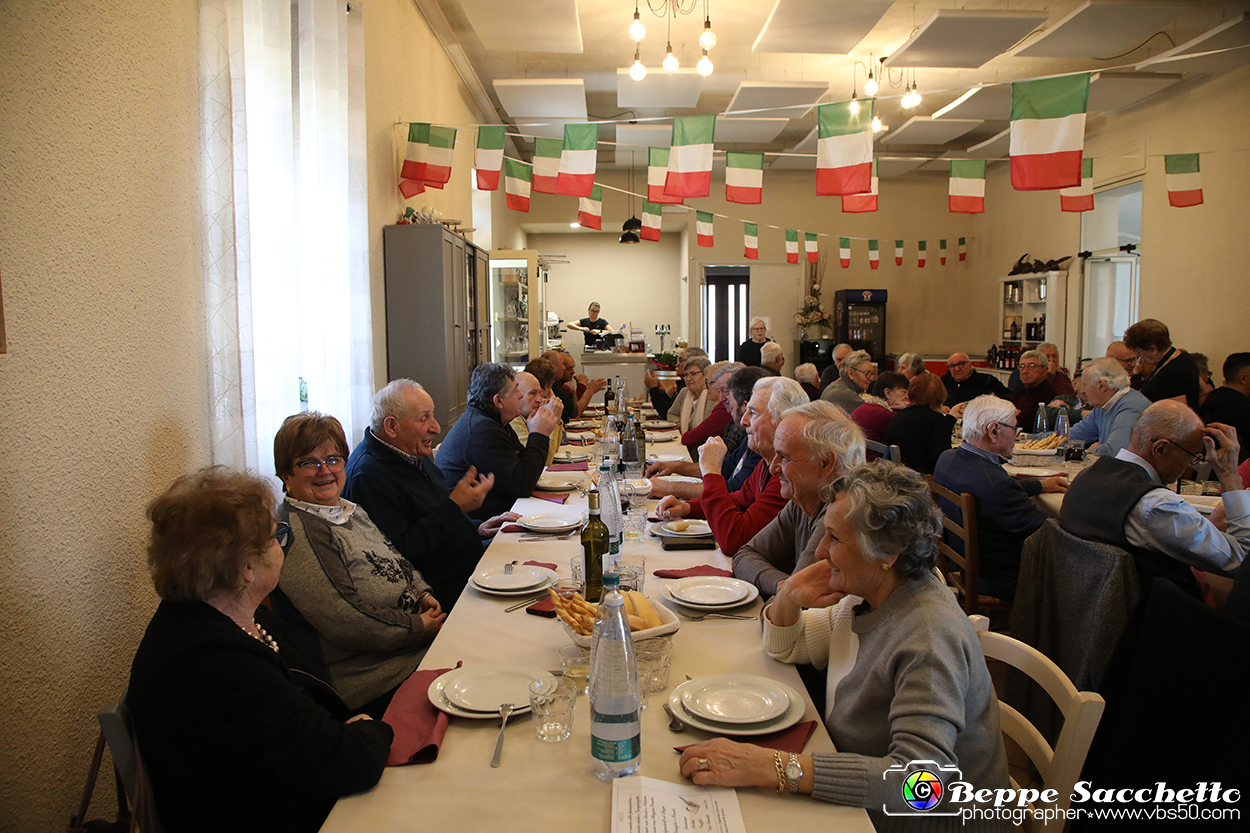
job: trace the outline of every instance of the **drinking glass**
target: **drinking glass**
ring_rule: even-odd
[[[528,685],[531,715],[536,735],[543,742],[558,742],[567,739],[571,733],[573,713],[577,697],[577,691],[561,679],[550,677],[540,677]]]
[[[584,694],[588,691],[589,663],[589,651],[576,645],[570,645],[562,648],[559,652],[564,679],[579,693]]]
[[[640,685],[647,695],[657,695],[666,691],[669,685],[671,666],[671,653],[667,650],[636,651]]]
[[[634,554],[622,554],[617,561],[616,568],[620,578],[620,585],[621,589],[633,590],[640,593],[644,591],[645,577],[645,556]],[[645,523],[645,511],[644,513],[644,525]]]
[[[570,562],[572,580],[579,585],[584,587],[583,561],[583,556],[579,555],[572,558]]]

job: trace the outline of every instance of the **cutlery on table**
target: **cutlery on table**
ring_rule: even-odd
[[[545,591],[543,595],[536,596],[514,604],[505,608],[504,612],[507,613],[526,607],[544,599],[548,597]]]
[[[664,710],[670,717],[669,730],[675,733],[679,733],[684,731],[686,727],[684,723],[674,713],[667,702],[663,702],[662,706]]]
[[[548,534],[547,535],[539,534],[520,536],[519,541],[543,541],[564,540],[581,531],[580,526],[565,533],[556,535]]]
[[[504,575],[511,575],[515,566],[516,566],[519,560],[513,560],[513,561],[504,565]]]
[[[679,611],[680,615],[688,620],[697,622],[709,618],[716,618],[736,620],[753,621],[757,620],[758,616],[751,616],[720,613],[693,614]]]
[[[493,755],[491,761],[491,767],[495,768],[499,767],[500,763],[505,731],[507,725],[508,719],[513,711],[514,707],[512,703],[505,703],[500,706],[501,722],[501,727],[496,742]]]

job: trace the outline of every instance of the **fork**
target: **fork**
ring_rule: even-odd
[[[490,764],[492,768],[496,768],[500,766],[501,755],[507,723],[514,707],[512,703],[503,703],[500,708],[500,712],[502,720],[500,730],[496,742],[492,759]]]
[[[680,615],[689,620],[697,622],[709,618],[715,618],[752,621],[756,620],[758,616],[750,616],[719,613],[692,614],[681,611]]]
[[[518,540],[525,541],[552,541],[565,540],[581,530],[580,524],[578,527],[565,533],[558,535],[541,535],[523,536]]]

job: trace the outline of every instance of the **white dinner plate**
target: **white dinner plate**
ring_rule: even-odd
[[[702,677],[692,680],[689,686],[683,686],[682,704],[689,713],[715,722],[739,724],[757,724],[774,720],[786,714],[790,707],[789,695],[775,681],[762,677],[737,674],[723,674]]]
[[[678,423],[667,420],[644,420],[644,430],[655,429],[670,429],[678,427]]]
[[[702,535],[696,536],[680,533],[675,533],[664,530],[663,526],[666,522],[648,520],[648,531],[654,537],[681,539],[694,537],[711,538],[710,531]]]
[[[753,585],[748,585],[748,593],[746,598],[738,601],[721,604],[701,604],[682,600],[672,594],[668,585],[662,587],[661,594],[665,599],[680,607],[699,612],[722,612],[745,606],[755,601],[759,595],[758,589]]]
[[[1017,467],[1017,470],[1011,474],[1015,477],[1038,478],[1046,478],[1066,474],[1065,469],[1059,469],[1028,466],[1030,467]]]
[[[571,492],[578,489],[578,485],[574,482],[559,477],[543,475],[539,477],[536,483],[537,488],[544,491],[555,492]]]
[[[675,520],[662,523],[659,530],[660,534],[676,537],[707,537],[713,535],[707,520],[684,520],[687,528],[679,530],[673,528],[675,524],[681,523],[682,520]]]
[[[665,480],[676,483],[702,483],[702,478],[683,475],[664,475],[653,479]]]
[[[519,597],[533,594],[548,587],[556,581],[558,577],[555,572],[542,567],[528,566],[523,567],[519,565],[515,568],[514,575],[523,570],[536,572],[542,574],[542,578],[536,583],[524,587],[508,589],[497,589],[485,586],[477,581],[477,575],[471,576],[469,580],[470,585],[483,594],[505,597]],[[502,574],[502,567],[497,571]]]
[[[433,680],[427,691],[427,695],[432,705],[439,710],[449,715],[463,718],[485,720],[499,717],[498,712],[477,712],[461,709],[450,702],[444,694],[445,674]],[[523,714],[530,711],[528,699],[522,704],[517,704],[512,714]]]
[[[559,452],[553,457],[553,462],[560,463],[567,463],[588,462],[591,458],[591,454],[580,452],[569,451],[565,452]]]
[[[472,576],[476,585],[482,588],[492,590],[512,591],[538,587],[545,579],[549,578],[550,570],[529,565],[516,565],[511,573],[506,573],[503,567],[497,567],[480,570]]]
[[[679,439],[680,435],[677,431],[653,431],[648,430],[644,431],[647,442],[660,442],[675,441]]]
[[[647,463],[662,462],[681,462],[690,460],[689,455],[671,454],[663,453],[665,454],[651,454],[647,455]]]
[[[568,441],[577,441],[581,442],[592,441],[596,439],[595,434],[591,431],[588,430],[584,431],[567,431],[564,438]]]
[[[571,420],[567,425],[568,428],[573,430],[584,429],[592,429],[599,426],[600,422],[597,420],[580,420]]]
[[[712,605],[740,604],[748,597],[751,584],[735,578],[716,576],[694,576],[671,582],[667,587],[674,599],[678,601],[705,606]]]
[[[682,701],[687,687],[699,683],[698,679],[682,683],[673,689],[668,702],[671,709],[684,723],[714,734],[733,736],[757,736],[779,731],[789,728],[800,722],[805,711],[805,705],[801,693],[791,686],[775,681],[770,682],[786,694],[789,701],[789,709],[779,717],[764,722],[751,724],[734,724],[708,720],[687,710]]]
[[[528,686],[534,679],[549,676],[549,672],[539,667],[501,663],[485,663],[480,665],[463,666],[444,675],[447,680],[444,686],[443,693],[447,700],[459,708],[467,711],[493,713],[497,714],[502,703],[529,704]]]
[[[571,530],[580,524],[581,519],[562,514],[544,514],[525,515],[517,520],[517,524],[529,531],[541,533],[555,533]]]
[[[1210,515],[1216,506],[1222,505],[1223,501],[1222,496],[1214,495],[1181,495],[1182,499],[1193,506],[1195,510],[1204,515]]]

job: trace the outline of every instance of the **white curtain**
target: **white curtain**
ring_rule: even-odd
[[[283,418],[305,407],[337,416],[354,446],[367,424],[372,384],[370,307],[367,265],[366,177],[362,3],[343,0],[200,0],[200,24],[204,257],[209,339],[212,451],[214,462],[273,475],[272,439]],[[301,378],[305,384],[307,403],[301,401]]]

